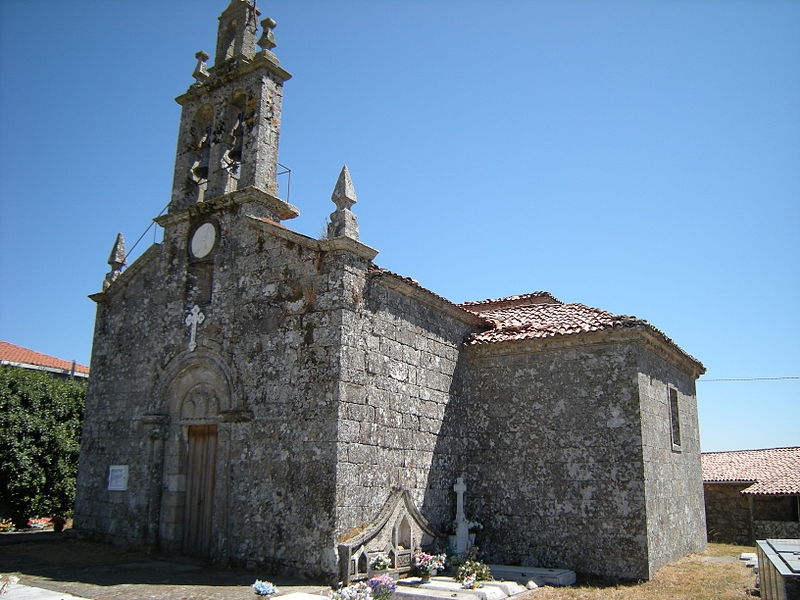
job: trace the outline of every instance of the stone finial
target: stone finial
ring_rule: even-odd
[[[359,240],[359,230],[356,216],[350,209],[357,201],[355,191],[348,168],[345,164],[341,171],[331,198],[337,208],[330,216],[327,232],[327,238],[347,237],[355,240]]]
[[[277,46],[276,45],[273,29],[278,25],[275,20],[269,17],[267,17],[261,21],[263,31],[261,36],[257,43],[264,51],[270,51]]]
[[[337,209],[350,209],[357,201],[356,193],[352,181],[348,167],[344,165],[341,171],[333,192],[331,199],[337,207]]]
[[[210,77],[206,67],[206,62],[210,57],[205,51],[201,50],[194,55],[198,62],[192,75],[197,81],[201,83]]]
[[[238,59],[243,58],[250,59],[256,54],[256,41],[258,26],[258,19],[259,12],[253,3],[248,0],[231,0],[229,6],[220,14],[215,57],[215,67],[231,59]]]
[[[111,266],[111,270],[106,275],[103,284],[103,291],[105,291],[119,276],[126,263],[126,257],[124,239],[122,233],[118,232],[107,263]]]

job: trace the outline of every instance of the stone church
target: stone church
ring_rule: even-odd
[[[278,197],[277,168],[283,85],[291,77],[273,54],[275,21],[263,19],[249,0],[232,0],[220,17],[214,65],[198,51],[193,83],[177,100],[182,109],[169,211],[156,219],[165,235],[124,271],[124,252],[116,245],[102,292],[92,295],[97,311],[75,513],[76,528],[112,541],[332,580],[359,576],[371,551],[388,551],[396,568],[406,566],[413,547],[443,545],[456,509],[455,481],[464,475],[466,515],[481,524],[476,541],[488,562],[559,568],[628,579],[647,579],[664,563],[705,547],[705,529],[695,381],[705,367],[647,321],[561,301],[546,291],[458,304],[372,262],[378,252],[359,240],[354,187],[346,167],[335,184],[328,234],[318,240],[293,231],[286,224],[299,210]]]

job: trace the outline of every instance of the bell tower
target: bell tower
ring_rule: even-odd
[[[182,109],[169,214],[173,214],[198,204],[203,204],[231,194],[238,196],[246,192],[249,201],[273,208],[262,215],[278,220],[292,216],[280,205],[285,205],[277,196],[277,168],[283,83],[292,76],[281,67],[272,50],[275,46],[273,31],[277,23],[269,18],[261,20],[262,36],[258,37],[259,12],[250,0],[232,0],[220,16],[215,56],[213,66],[208,66],[209,55],[201,50],[195,55],[197,62],[193,75],[195,82],[176,100]]]

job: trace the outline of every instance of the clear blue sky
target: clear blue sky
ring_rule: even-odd
[[[302,217],[284,224],[316,238],[333,206],[329,198],[342,164],[349,165],[357,192],[362,241],[381,251],[375,261],[456,302],[544,290],[561,299],[645,318],[705,364],[709,372],[698,382],[702,447],[705,451],[800,445],[800,381],[713,382],[708,379],[799,376],[800,364],[800,2],[757,0],[606,1],[440,0],[258,0],[262,13],[278,20],[276,54],[295,77],[285,85],[281,162],[292,169],[290,201],[301,209]],[[228,0],[55,1],[4,0],[0,1],[0,339],[68,359],[89,363],[95,306],[86,296],[99,290],[115,233],[124,232],[129,248],[169,200],[179,110],[173,99],[189,86],[197,49],[214,52],[217,18]],[[135,253],[153,241],[152,232]]]

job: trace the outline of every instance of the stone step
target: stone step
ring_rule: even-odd
[[[533,581],[537,586],[547,585],[552,586],[565,586],[574,585],[576,581],[576,575],[574,571],[563,569],[553,569],[519,566],[497,565],[489,565],[492,575],[497,579],[516,581],[525,586],[529,581]]]

